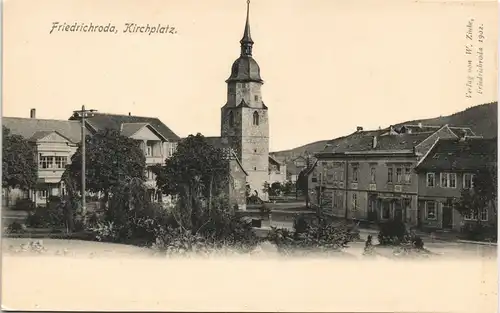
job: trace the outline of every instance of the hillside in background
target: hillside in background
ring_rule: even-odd
[[[472,107],[460,112],[447,116],[442,116],[434,118],[408,121],[396,124],[393,125],[400,126],[404,124],[416,124],[421,123],[425,125],[442,125],[447,124],[451,126],[457,126],[470,127],[477,135],[481,135],[486,138],[497,137],[498,102],[491,102],[493,103],[484,104]],[[271,153],[275,158],[281,161],[286,159],[290,160],[306,153],[315,153],[323,150],[327,142],[334,138],[331,138],[310,143],[293,149],[274,152]]]

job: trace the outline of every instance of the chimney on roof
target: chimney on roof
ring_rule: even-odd
[[[128,115],[131,116],[131,112],[129,112]]]
[[[359,126],[357,126],[357,130],[356,128],[357,132],[363,131],[363,127]]]
[[[377,136],[373,136],[372,148],[375,149],[377,146]]]
[[[30,118],[35,119],[36,117],[36,109],[34,108],[33,107],[30,111]]]

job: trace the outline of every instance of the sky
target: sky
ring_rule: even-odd
[[[250,17],[252,37],[255,42],[253,55],[260,66],[263,80],[262,97],[270,111],[270,151],[292,148],[318,140],[330,139],[354,132],[357,126],[373,129],[408,120],[448,115],[472,106],[497,100],[497,2],[493,1],[327,0],[251,0]],[[158,117],[181,137],[200,132],[207,136],[218,136],[220,132],[220,109],[226,102],[226,83],[232,63],[239,55],[239,44],[243,31],[246,13],[246,0],[17,0],[4,2],[3,57],[3,116],[29,117],[30,108],[36,108],[38,118],[66,119],[83,105],[101,112]],[[50,32],[53,22],[115,25],[118,33]],[[175,26],[176,34],[156,34],[124,33],[125,23]],[[482,88],[478,94],[477,65],[482,47]],[[471,18],[473,39],[467,39],[468,25]],[[475,77],[469,92],[466,81],[470,75]],[[471,56],[466,54],[466,44],[473,44]],[[480,43],[480,30],[485,38]],[[472,73],[467,73],[470,60]]]

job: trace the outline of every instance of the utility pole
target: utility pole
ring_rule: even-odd
[[[81,186],[82,206],[82,210],[84,215],[86,212],[86,166],[85,162],[86,162],[85,154],[86,149],[85,140],[85,118],[87,113],[91,113],[97,111],[93,109],[86,109],[83,104],[81,110],[75,111],[73,116],[80,117],[81,121],[81,179]]]
[[[325,173],[325,171],[322,164],[318,166],[319,167],[321,171],[320,174],[320,184],[318,192],[319,192],[318,210],[317,214],[320,214],[322,211],[323,191],[323,180]]]

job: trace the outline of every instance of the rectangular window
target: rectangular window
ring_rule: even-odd
[[[41,156],[40,154],[39,161],[39,167],[45,169],[52,168],[55,166],[54,161],[54,157],[52,156]]]
[[[371,167],[370,170],[370,181],[371,183],[375,183],[376,179],[376,169],[375,167]]]
[[[477,218],[478,212],[474,210],[468,213],[464,214],[464,220],[474,221],[478,219]],[[479,210],[479,217],[481,221],[488,221],[488,209],[486,208],[482,208],[484,209]]]
[[[387,179],[388,183],[392,183],[393,181],[393,169],[394,168],[390,167],[388,169],[388,175]]]
[[[146,156],[152,156],[152,153],[153,149],[152,145],[147,145],[146,148]]]
[[[454,173],[449,173],[448,177],[449,179],[449,187],[452,188],[456,188],[456,174]]]
[[[327,171],[326,175],[326,179],[328,183],[332,183],[334,180],[334,172],[330,171]]]
[[[146,175],[148,180],[154,180],[155,178],[155,176],[153,172],[151,172],[153,171],[149,169],[147,170],[146,171]]]
[[[397,183],[401,183],[402,181],[402,169],[401,167],[397,167],[396,170],[396,181]]]
[[[426,201],[426,219],[431,220],[435,220],[437,219],[437,215],[436,202],[434,201]]]
[[[55,167],[61,169],[66,167],[67,161],[67,157],[65,156],[56,156],[55,159]]]
[[[355,211],[358,209],[358,200],[357,195],[358,194],[354,193],[352,195],[352,210]]]
[[[435,174],[433,173],[427,173],[426,182],[427,180],[426,184],[427,182],[427,187],[434,187],[435,185]]]
[[[446,188],[456,188],[456,174],[454,173],[441,173],[441,187]]]
[[[177,147],[177,143],[176,142],[172,142],[168,144],[168,155],[169,157],[173,156],[175,152]]]
[[[488,209],[486,208],[482,208],[484,209],[480,210],[479,215],[481,221],[488,221]]]
[[[352,169],[352,181],[354,182],[358,182],[358,174],[359,174],[358,172],[359,170],[357,166],[353,166]]]
[[[39,190],[38,193],[39,198],[44,199],[47,197],[47,190]]]
[[[404,177],[405,183],[409,184],[410,182],[411,184],[411,173],[412,175],[411,168],[409,167],[405,167],[405,172]]]
[[[463,188],[465,189],[469,189],[473,187],[473,178],[474,176],[475,175],[466,173],[463,177]]]

